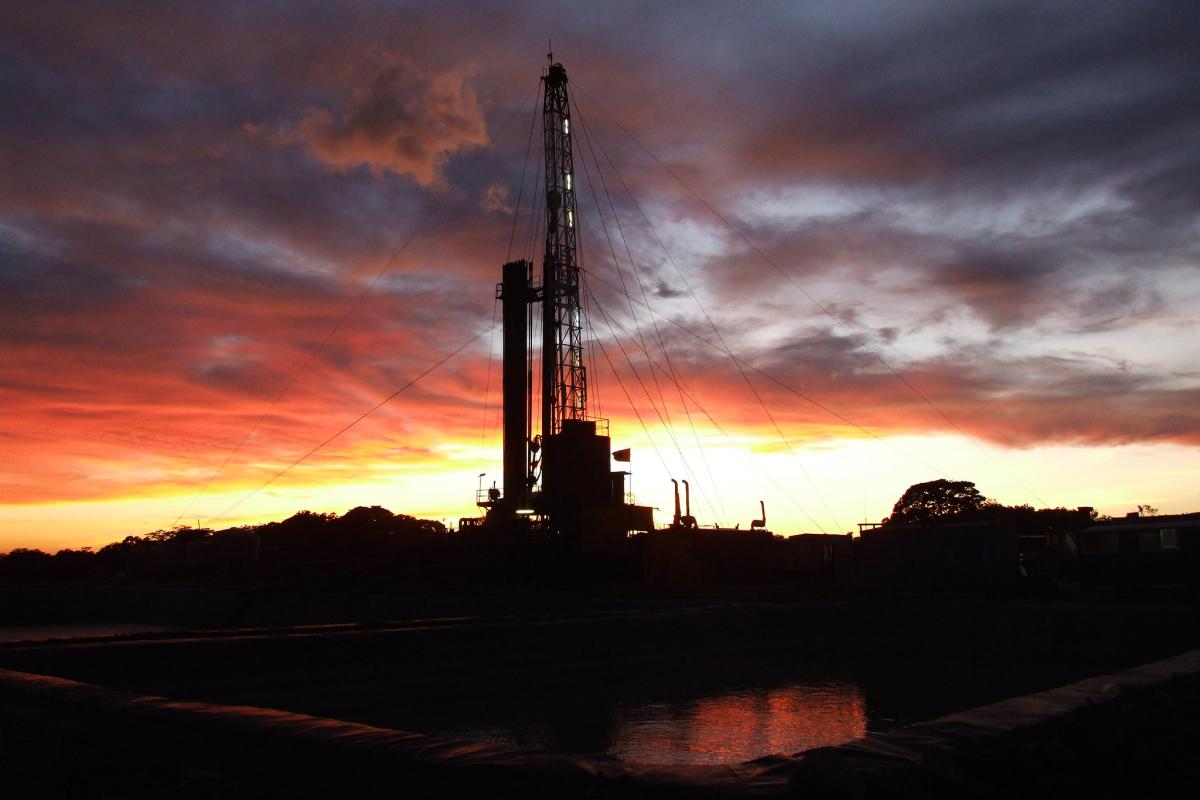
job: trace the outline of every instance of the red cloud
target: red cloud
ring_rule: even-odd
[[[388,172],[407,176],[427,187],[442,184],[440,171],[453,153],[489,144],[482,106],[470,81],[473,73],[461,68],[435,74],[422,74],[409,62],[392,57],[366,84],[356,88],[349,102],[336,115],[325,109],[311,109],[300,121],[296,135],[316,158],[341,171],[367,166],[376,177]]]

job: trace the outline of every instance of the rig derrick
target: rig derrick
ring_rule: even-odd
[[[545,244],[540,287],[534,285],[532,263],[523,260],[505,263],[497,290],[503,309],[503,488],[490,490],[476,502],[488,510],[485,527],[504,533],[538,532],[590,552],[618,549],[631,532],[654,530],[652,508],[627,502],[626,472],[611,469],[611,446],[607,420],[589,416],[577,238],[576,183],[573,162],[571,109],[565,68],[551,59],[543,81],[543,147],[545,162]],[[533,379],[530,326],[539,316],[541,337],[540,429],[533,435]],[[540,316],[532,313],[533,306],[540,303]]]

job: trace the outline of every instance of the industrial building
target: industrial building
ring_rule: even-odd
[[[1084,529],[1080,534],[1079,563],[1080,581],[1086,588],[1200,588],[1200,513],[1156,516],[1140,516],[1135,512],[1124,518],[1101,522]]]

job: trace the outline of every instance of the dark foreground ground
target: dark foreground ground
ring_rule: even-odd
[[[0,690],[0,749],[4,760],[3,794],[9,798],[158,798],[192,799],[394,797],[400,788],[385,765],[372,765],[319,748],[217,736],[206,730],[180,725],[129,719],[108,712]]]
[[[764,759],[738,767],[745,780],[699,768],[665,777],[597,759],[538,761],[539,756],[498,751],[458,766],[409,746],[399,757],[382,742],[306,737],[306,721],[266,719],[266,725],[224,725],[204,708],[170,709],[157,721],[145,698],[65,696],[0,688],[0,750],[4,755],[5,797],[117,798],[166,797],[178,798],[485,797],[715,797],[1060,798],[1191,797],[1200,779],[1196,722],[1200,709],[1200,654],[1192,653],[1189,672],[1155,680],[1123,672],[1109,684],[1103,679],[1013,701],[794,758]],[[366,738],[386,733],[364,728]]]
[[[1199,735],[1195,723],[1200,707],[1200,651],[1192,651],[1175,658],[974,709],[836,747],[801,753],[788,782],[795,797],[976,798],[1178,798],[1194,796],[1200,780]]]
[[[381,745],[341,747],[319,737],[280,735],[273,722],[246,727],[203,711],[146,713],[145,693],[210,702],[269,706],[336,717],[343,708],[370,723],[380,681],[403,695],[475,695],[537,691],[544,681],[575,686],[581,699],[604,674],[636,674],[640,664],[671,672],[702,664],[717,672],[792,659],[865,657],[885,667],[912,657],[961,660],[1000,686],[1005,672],[1039,671],[1044,681],[1029,691],[1162,658],[1197,646],[1196,604],[1184,598],[1029,603],[974,600],[742,603],[704,599],[629,602],[615,598],[545,598],[289,597],[182,593],[160,598],[151,613],[166,621],[185,611],[194,625],[218,616],[228,620],[329,622],[358,617],[372,623],[322,630],[277,629],[0,647],[0,667],[85,681],[134,693],[121,699],[0,688],[0,743],[5,797],[174,797],[189,798],[394,796],[585,797],[823,796],[904,797],[1191,797],[1198,782],[1200,679],[1193,673],[1138,683],[1119,677],[1091,682],[1082,703],[1054,706],[1036,700],[947,726],[931,723],[867,738],[864,748],[828,748],[798,759],[767,759],[728,770],[702,767],[681,783],[596,756],[532,758],[513,750],[437,744],[422,750],[407,734],[380,734],[405,743],[403,756]],[[37,608],[127,607],[132,598],[36,595],[19,598],[26,622]],[[939,693],[940,680],[907,671],[896,679],[896,694]],[[466,617],[428,619],[419,612],[476,611]],[[471,754],[469,767],[437,756],[440,752]],[[154,597],[139,593],[134,607],[141,608]],[[293,718],[287,725],[321,728]]]

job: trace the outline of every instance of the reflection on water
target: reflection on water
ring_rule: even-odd
[[[478,692],[433,693],[372,693],[372,705],[348,712],[359,721],[442,736],[508,744],[520,748],[572,753],[602,753],[633,762],[660,764],[736,763],[770,754],[792,754],[807,749],[838,744],[957,711],[1066,683],[1097,669],[1064,663],[998,661],[994,663],[963,659],[820,660],[758,654],[742,661],[710,658],[628,671],[629,681],[613,681],[613,675],[575,674],[568,680],[531,686],[486,685]],[[345,717],[347,708],[332,704],[313,713]]]
[[[868,719],[865,699],[859,685],[849,682],[795,682],[740,688],[697,699],[620,704],[612,710],[606,726],[606,745],[593,749],[629,761],[653,764],[737,763],[771,753],[792,753],[811,748],[842,743],[866,736]],[[528,722],[515,726],[464,726],[441,731],[442,735],[544,749],[565,750],[561,726]]]
[[[633,762],[669,764],[742,762],[767,753],[793,753],[805,749],[848,742],[866,735],[867,727],[866,705],[860,688],[852,683],[833,682],[825,684],[787,684],[734,691],[684,704],[656,703],[620,710],[609,754]]]
[[[145,646],[152,657],[132,673],[125,648],[97,648],[83,660],[52,648],[30,648],[48,672],[116,687],[221,703],[259,705],[451,738],[497,742],[521,748],[566,753],[600,753],[631,762],[659,764],[730,763],[846,742],[883,730],[1064,683],[1099,671],[1098,665],[1063,657],[1053,662],[960,657],[829,659],[786,650],[713,650],[660,657],[560,664],[533,663],[520,670],[507,661],[465,660],[452,648],[442,660],[410,661],[404,636],[385,634],[315,636],[310,632],[290,640],[247,636],[234,648],[217,639],[187,645],[160,643]],[[290,641],[313,658],[279,660],[280,671],[259,680],[226,680],[229,650],[238,649],[253,655],[281,652]],[[0,628],[0,641],[129,634],[157,630],[144,624]],[[175,651],[193,653],[194,662],[175,669],[156,669]]]

